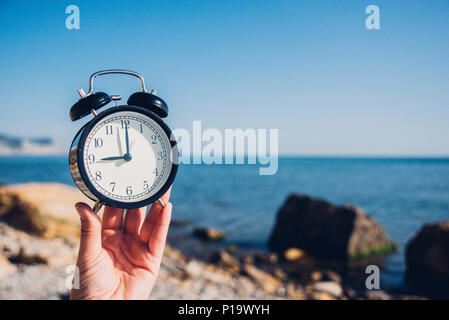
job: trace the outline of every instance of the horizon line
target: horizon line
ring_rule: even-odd
[[[380,159],[384,158],[385,159],[449,159],[449,154],[425,154],[421,155],[417,154],[307,154],[285,153],[280,153],[277,158],[339,158]],[[69,156],[65,153],[49,154],[22,154],[19,153],[15,154],[0,154],[0,158],[23,157],[58,157]],[[244,156],[245,160],[249,155],[245,154]],[[233,155],[233,159],[234,158],[241,155]],[[192,159],[196,155],[191,155],[190,158]],[[225,155],[221,156],[224,160]]]

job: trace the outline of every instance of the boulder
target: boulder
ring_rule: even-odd
[[[26,184],[0,187],[0,220],[15,228],[26,232],[32,234],[46,238],[63,237],[67,235],[78,236],[80,231],[79,218],[74,208],[76,202],[83,201],[92,205],[92,201],[86,198],[79,190],[69,186],[55,183],[30,183]]]
[[[405,252],[406,268],[406,280],[422,289],[428,289],[433,292],[440,291],[449,296],[448,290],[449,286],[449,220],[424,225],[412,239],[407,243]]]
[[[220,241],[224,239],[226,234],[222,231],[217,229],[211,228],[196,228],[193,232],[193,236],[194,236],[201,240],[206,241]]]
[[[324,200],[316,199],[304,195],[292,194],[287,199],[279,211],[268,244],[271,249],[278,252],[294,247],[304,250],[310,255],[317,258],[336,260],[347,260],[352,258],[367,257],[373,254],[386,253],[395,249],[395,245],[391,242],[383,228],[374,220],[357,207],[350,205],[338,206]]]

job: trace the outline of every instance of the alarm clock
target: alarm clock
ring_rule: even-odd
[[[94,211],[98,212],[103,205],[117,207],[126,209],[143,207],[155,202],[164,207],[164,202],[159,198],[169,189],[175,178],[178,166],[178,152],[176,142],[169,128],[162,119],[168,116],[168,107],[165,101],[156,95],[156,91],[147,92],[144,79],[141,75],[132,71],[115,69],[96,72],[89,77],[89,90],[87,94],[81,89],[77,91],[81,98],[71,108],[69,114],[71,120],[76,121],[88,115],[94,116],[78,132],[75,136],[69,150],[69,166],[72,177],[78,188],[89,198],[95,201]],[[121,96],[93,91],[93,82],[96,77],[109,74],[119,74],[137,77],[140,81],[142,91],[134,93],[128,98],[126,105],[118,105]],[[115,101],[115,106],[111,106],[101,112],[96,112],[101,108],[106,107],[111,101]]]

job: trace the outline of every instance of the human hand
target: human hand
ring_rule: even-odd
[[[122,219],[123,209],[111,207],[105,207],[102,222],[87,204],[78,202],[75,206],[81,220],[81,235],[79,252],[77,263],[79,270],[79,288],[71,290],[71,299],[147,299],[151,292],[158,275],[171,217],[172,206],[169,202],[171,187],[162,198],[165,208],[154,202],[145,218],[146,208],[128,209],[122,230]]]

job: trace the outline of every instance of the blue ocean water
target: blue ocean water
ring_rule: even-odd
[[[445,219],[449,219],[449,159],[325,158],[280,158],[278,174],[271,176],[260,176],[258,165],[181,165],[172,191],[173,215],[174,219],[191,220],[196,225],[217,227],[226,231],[229,242],[261,248],[265,246],[271,230],[277,210],[290,193],[297,192],[327,199],[338,204],[352,203],[362,208],[384,226],[389,236],[402,247],[400,251],[390,256],[386,261],[381,278],[383,283],[387,286],[393,287],[401,285],[405,268],[403,254],[404,245],[417,231],[423,223]],[[68,168],[66,157],[0,157],[0,181],[9,184],[35,181],[42,182],[57,182],[73,185]]]

